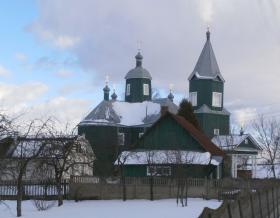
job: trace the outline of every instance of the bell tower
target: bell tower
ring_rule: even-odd
[[[230,113],[223,107],[224,101],[224,83],[225,81],[221,73],[211,44],[210,37],[210,33],[209,28],[206,33],[206,41],[202,51],[200,55],[193,71],[189,77],[189,100],[192,104],[201,128],[209,137],[220,134],[224,135],[229,134],[229,119]]]

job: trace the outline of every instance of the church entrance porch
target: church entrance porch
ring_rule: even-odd
[[[257,154],[231,154],[231,174],[232,178],[256,178],[256,158]]]

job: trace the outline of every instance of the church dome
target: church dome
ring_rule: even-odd
[[[152,78],[149,72],[149,71],[142,67],[142,61],[143,57],[139,51],[135,57],[136,61],[136,67],[133,69],[132,69],[126,74],[125,79],[140,78],[146,78],[151,80]]]

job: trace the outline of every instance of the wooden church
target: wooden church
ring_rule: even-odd
[[[95,172],[99,175],[111,175],[114,166],[113,164],[120,152],[134,144],[144,133],[149,127],[159,119],[161,107],[167,107],[169,111],[175,114],[178,110],[178,106],[172,102],[174,97],[172,93],[170,93],[167,98],[152,99],[152,78],[150,72],[143,67],[143,57],[139,51],[136,57],[136,66],[127,73],[125,77],[126,82],[125,97],[125,101],[121,101],[117,100],[117,96],[114,90],[110,100],[110,89],[107,83],[104,89],[104,100],[78,124],[78,134],[84,134],[91,144],[94,150],[97,159],[95,165]]]
[[[197,130],[194,126],[180,116],[176,115],[178,107],[173,101],[174,96],[171,92],[166,98],[152,99],[151,95],[152,85],[152,76],[143,66],[143,56],[139,51],[136,57],[136,66],[126,74],[125,101],[119,101],[115,92],[110,96],[110,89],[107,83],[103,90],[105,99],[78,124],[78,131],[80,135],[84,134],[91,144],[96,155],[96,161],[94,165],[94,174],[106,176],[112,175],[115,164],[123,167],[126,176],[173,176],[181,169],[190,176],[220,178],[224,176],[236,177],[242,175],[254,175],[256,163],[255,158],[260,149],[252,136],[236,135],[234,143],[230,146],[224,147],[224,143],[218,143],[231,136],[230,129],[230,114],[224,107],[224,79],[219,69],[210,40],[210,34],[209,29],[206,34],[206,42],[195,66],[189,77],[189,101],[193,104],[194,111],[202,131]],[[244,157],[252,167],[248,169],[240,165]],[[225,159],[229,160],[227,164],[223,163]],[[237,172],[242,170],[243,174]]]

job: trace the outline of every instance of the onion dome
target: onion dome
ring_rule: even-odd
[[[125,79],[140,78],[146,78],[151,80],[152,78],[150,74],[146,69],[142,67],[142,63],[143,57],[141,53],[139,51],[135,57],[136,61],[136,67],[128,72],[125,77]]]

